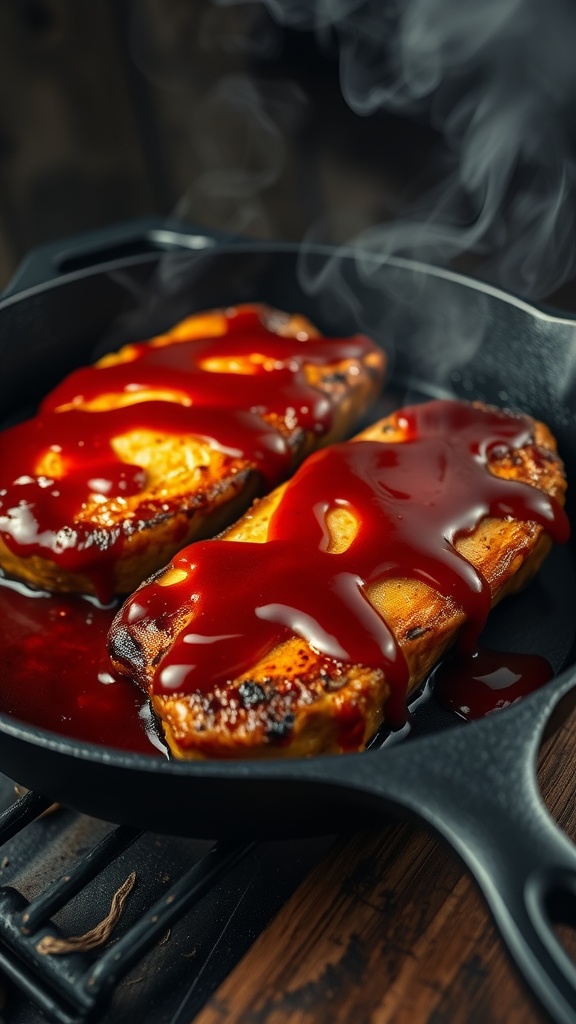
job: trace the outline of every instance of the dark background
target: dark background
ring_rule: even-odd
[[[402,116],[381,111],[360,117],[347,106],[340,91],[337,40],[328,30],[319,36],[277,25],[263,3],[236,3],[226,7],[210,0],[0,0],[0,288],[5,286],[21,257],[37,244],[150,213],[171,216],[192,224],[265,239],[345,241],[366,227],[398,219],[449,173],[454,154],[432,126],[425,109]],[[576,286],[570,281],[544,300],[567,309],[576,309]],[[452,265],[483,277],[484,269],[474,254],[463,252]]]
[[[278,28],[260,3],[220,8],[205,0],[5,0],[0,3],[0,287],[5,285],[19,260],[32,246],[107,224],[151,213],[172,215],[189,222],[263,238],[300,239],[311,229],[324,240],[339,241],[365,226],[397,216],[411,198],[433,178],[444,157],[439,139],[425,123],[384,114],[361,117],[349,110],[340,93],[335,42],[328,37],[319,46],[311,34]]]

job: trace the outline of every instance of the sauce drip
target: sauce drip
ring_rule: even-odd
[[[162,745],[156,736],[144,695],[128,680],[113,677],[104,641],[117,608],[101,608],[80,597],[68,595],[58,597],[35,593],[0,579],[0,711],[33,725],[80,740],[158,756]]]
[[[145,342],[130,346],[135,358],[115,365],[91,366],[72,373],[45,398],[36,417],[5,431],[0,438],[0,531],[7,545],[21,557],[44,555],[65,571],[91,574],[102,600],[109,599],[106,571],[118,555],[127,536],[138,529],[147,509],[139,506],[137,517],[127,507],[123,521],[109,529],[98,529],[89,515],[82,521],[82,510],[96,498],[121,503],[145,491],[147,476],[141,466],[122,463],[112,447],[112,440],[131,431],[148,430],[175,436],[192,435],[206,440],[230,459],[236,471],[250,465],[257,467],[269,489],[286,476],[292,467],[291,449],[284,432],[276,428],[274,418],[289,422],[290,431],[300,427],[321,435],[330,430],[335,401],[307,381],[304,364],[328,366],[341,360],[363,358],[377,347],[364,336],[342,339],[281,337],[268,328],[257,307],[243,307],[222,317],[227,334],[155,347]],[[80,405],[107,394],[137,397],[139,392],[170,393],[175,400],[148,400],[103,411],[84,410]],[[60,468],[52,477],[38,468],[46,458],[54,455]],[[171,501],[161,503],[163,515],[174,511]],[[156,505],[149,515],[159,514]]]
[[[459,602],[469,620],[461,638],[461,648],[471,652],[488,613],[491,595],[487,582],[452,546],[458,537],[472,532],[484,517],[513,517],[542,524],[557,542],[567,540],[569,527],[565,513],[555,500],[528,484],[497,478],[488,468],[511,449],[532,443],[528,421],[503,412],[482,409],[456,402],[434,402],[404,410],[399,414],[408,439],[403,443],[358,442],[336,445],[309,458],[293,478],[271,520],[267,544],[215,540],[190,545],[173,560],[175,583],[163,586],[153,580],[138,590],[119,613],[119,624],[129,630],[134,620],[150,618],[169,633],[179,621],[183,607],[193,608],[192,622],[178,634],[156,669],[152,689],[159,694],[209,692],[244,673],[276,645],[295,633],[323,655],[337,660],[385,670],[392,692],[387,711],[397,721],[403,721],[408,671],[403,655],[388,625],[367,600],[366,589],[391,578],[417,579]],[[346,551],[335,554],[328,550],[327,512],[340,506],[352,512],[358,530]]]
[[[459,656],[448,659],[434,672],[434,692],[441,705],[468,721],[481,718],[492,712],[504,709],[548,682],[553,676],[552,668],[546,659],[538,655],[494,651],[483,647],[479,647],[469,656]]]

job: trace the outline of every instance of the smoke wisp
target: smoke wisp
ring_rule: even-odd
[[[355,246],[381,256],[407,255],[446,266],[463,254],[473,255],[475,273],[533,299],[548,294],[574,273],[576,214],[576,127],[571,109],[576,101],[576,8],[567,0],[422,0],[275,0],[263,0],[273,17],[283,25],[314,32],[320,40],[337,37],[341,87],[347,103],[359,115],[368,117],[380,110],[424,118],[442,134],[450,159],[446,175],[398,220],[368,228],[354,239]],[[235,5],[239,0],[216,0],[221,6]],[[375,137],[374,146],[386,144]]]

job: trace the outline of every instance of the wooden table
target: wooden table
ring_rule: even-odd
[[[412,825],[394,824],[340,840],[283,908],[195,1020],[194,1024],[395,1024],[546,1024],[550,1018],[536,1005],[511,966],[476,888],[452,853]],[[576,713],[541,750],[539,778],[548,807],[571,838],[576,839],[575,777]]]

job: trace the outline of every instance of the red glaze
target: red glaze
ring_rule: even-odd
[[[102,609],[82,598],[71,596],[49,597],[0,582],[0,711],[33,725],[81,740],[148,754],[159,754],[148,729],[149,711],[142,694],[127,680],[114,678],[106,651],[105,638],[116,609]]]
[[[343,752],[358,751],[362,746],[366,729],[366,721],[365,716],[361,708],[356,705],[348,703],[338,709],[338,726],[337,737],[339,746]]]
[[[386,579],[414,577],[460,603],[469,621],[461,639],[463,648],[472,651],[491,605],[487,581],[452,547],[455,538],[472,532],[484,517],[513,517],[542,524],[557,542],[568,539],[568,518],[556,501],[532,486],[495,477],[487,467],[511,449],[532,443],[528,420],[455,402],[434,402],[404,410],[400,416],[409,440],[403,443],[358,442],[334,446],[309,458],[292,479],[271,521],[267,544],[207,540],[184,549],[170,564],[186,572],[185,580],[162,588],[154,579],[139,589],[122,608],[118,621],[127,631],[136,619],[154,619],[161,629],[171,630],[183,607],[194,608],[193,621],[177,635],[156,670],[152,689],[158,694],[209,692],[244,673],[277,644],[295,633],[324,655],[345,662],[384,669],[392,690],[388,712],[398,723],[403,719],[408,672],[404,657],[389,627],[364,597],[366,588]],[[338,505],[353,509],[360,526],[347,551],[336,555],[326,551],[326,511]]]
[[[536,655],[501,652],[479,647],[472,655],[451,658],[442,664],[434,674],[434,693],[443,706],[468,721],[481,718],[492,712],[504,709],[540,687],[552,678],[553,671],[546,658]]]
[[[237,410],[230,421],[223,417],[220,410],[189,408],[167,402],[153,401],[99,413],[77,410],[39,415],[4,432],[0,437],[2,447],[1,472],[10,483],[0,491],[0,530],[7,544],[23,558],[40,553],[57,563],[63,571],[82,571],[94,577],[106,574],[106,568],[119,553],[126,536],[138,529],[140,519],[128,514],[122,525],[98,534],[92,522],[77,519],[84,505],[92,495],[99,493],[108,498],[126,498],[142,491],[146,484],[146,474],[141,467],[120,462],[109,443],[111,438],[139,428],[168,433],[208,436],[237,459],[250,459],[257,465],[265,465],[271,481],[284,476],[290,466],[290,451],[284,438],[257,415]],[[57,452],[65,465],[65,474],[59,480],[35,475],[34,468],[40,456],[49,449]],[[177,501],[162,502],[162,513],[178,510]],[[150,507],[150,518],[160,510]],[[139,518],[146,510],[139,504]],[[103,596],[110,597],[103,586]]]
[[[323,434],[330,430],[334,408],[328,396],[307,383],[303,364],[328,365],[344,359],[361,359],[377,348],[362,335],[347,340],[306,337],[302,340],[281,337],[266,328],[256,308],[248,307],[227,313],[227,335],[179,342],[156,348],[144,342],[133,346],[137,359],[106,367],[87,367],[72,373],[46,397],[37,416],[0,434],[0,532],[6,544],[22,558],[39,553],[57,564],[62,570],[90,575],[101,598],[110,599],[110,586],[105,582],[128,534],[139,528],[139,520],[128,510],[125,521],[114,529],[98,531],[93,524],[78,521],[85,503],[97,495],[120,500],[139,494],[146,486],[146,474],[140,467],[121,463],[111,447],[111,439],[132,430],[147,429],[175,435],[190,434],[210,440],[233,461],[236,469],[248,464],[256,465],[269,488],[285,477],[291,469],[291,454],[285,435],[262,417],[278,415],[295,427]],[[60,406],[88,401],[105,393],[135,393],[145,387],[179,392],[181,402],[146,401],[110,411],[58,410]],[[253,365],[251,374],[212,372],[204,367],[207,359],[249,358],[261,354],[262,362]],[[65,475],[56,480],[38,474],[39,459],[50,451],[57,452],[65,464]],[[174,511],[169,502],[153,509],[150,515]]]
[[[171,390],[180,393],[191,406],[217,408],[224,417],[224,410],[251,410],[260,414],[285,415],[288,407],[293,410],[295,419],[300,426],[323,433],[329,428],[331,417],[330,402],[324,394],[308,384],[302,370],[303,364],[328,365],[347,359],[360,359],[377,347],[364,336],[342,339],[307,337],[303,340],[279,336],[266,327],[255,308],[246,307],[227,315],[228,334],[216,337],[199,338],[154,348],[145,341],[132,346],[137,356],[133,361],[102,367],[89,366],[71,373],[42,401],[41,412],[50,412],[67,403],[88,401],[106,393],[133,393],[146,388]],[[246,359],[260,355],[262,363],[252,362],[251,373],[213,372],[203,367],[209,359]]]

